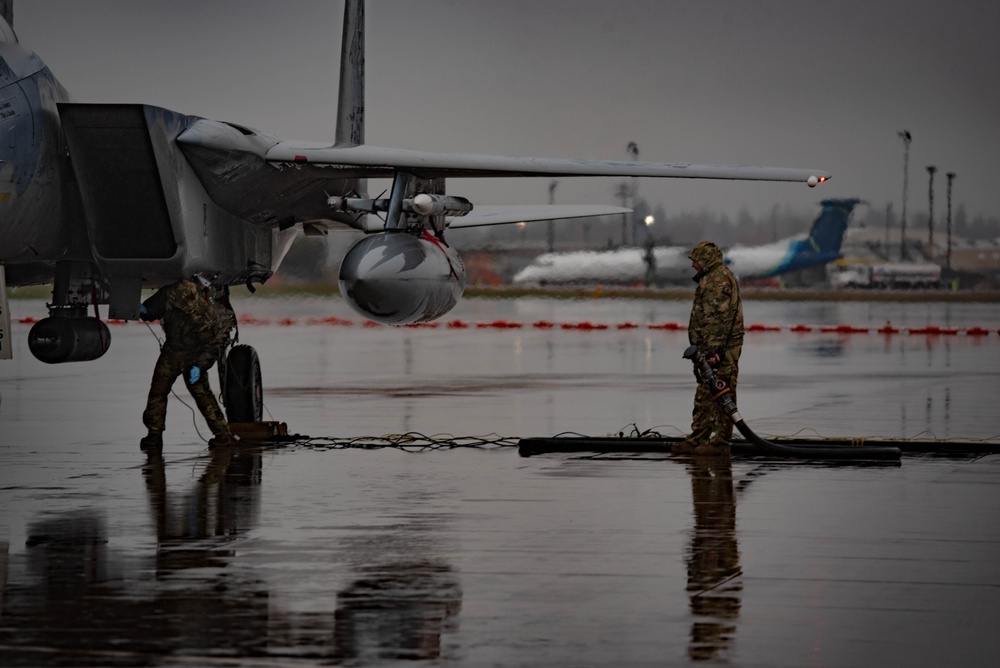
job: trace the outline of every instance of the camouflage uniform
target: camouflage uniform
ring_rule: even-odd
[[[221,341],[229,332],[220,332],[215,306],[199,292],[198,288],[192,281],[182,280],[161,289],[143,303],[145,311],[142,317],[147,320],[160,319],[166,338],[155,365],[143,420],[152,438],[157,440],[164,429],[168,395],[176,379],[181,376],[215,437],[229,437],[230,430],[208,382],[207,372],[219,357]],[[195,383],[190,383],[189,374],[192,367],[200,368],[200,377]]]
[[[744,325],[741,301],[737,279],[723,263],[722,252],[714,243],[706,241],[698,244],[688,256],[702,268],[694,278],[698,285],[695,293],[688,330],[689,341],[708,357],[718,354],[720,360],[715,369],[717,377],[727,383],[733,394],[734,402],[738,376],[738,364],[744,337]],[[713,399],[714,392],[699,382],[696,391],[692,423],[692,432],[684,441],[689,446],[704,446],[728,450],[733,431],[733,423]]]

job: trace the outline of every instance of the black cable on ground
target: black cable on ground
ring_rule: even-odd
[[[351,438],[315,437],[300,435],[291,435],[263,443],[269,445],[297,446],[317,450],[331,450],[354,449],[373,450],[390,448],[412,453],[462,448],[485,449],[516,447],[519,439],[515,437],[502,437],[495,434],[459,437],[443,434],[429,436],[416,432],[409,432],[402,434],[391,434],[380,436],[364,436]]]

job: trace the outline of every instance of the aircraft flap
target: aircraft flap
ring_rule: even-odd
[[[449,219],[448,228],[463,228],[513,223],[614,215],[629,213],[631,209],[613,206],[593,205],[546,205],[524,206],[500,206],[478,205],[469,213],[459,218]]]

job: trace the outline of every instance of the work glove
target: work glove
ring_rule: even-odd
[[[145,321],[149,320],[147,307],[141,303],[139,309],[139,315],[141,320]]]
[[[201,369],[197,366],[192,366],[189,371],[188,376],[188,381],[191,386],[196,383],[200,380],[201,374]]]

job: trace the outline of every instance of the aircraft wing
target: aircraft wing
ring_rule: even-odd
[[[289,221],[311,221],[358,226],[353,217],[331,212],[326,203],[327,195],[347,195],[352,188],[338,185],[353,179],[392,178],[400,171],[425,180],[485,177],[565,177],[576,176],[690,178],[758,180],[803,182],[812,185],[830,178],[828,171],[750,166],[536,158],[464,153],[443,153],[347,144],[341,145],[287,141],[251,129],[207,119],[194,119],[175,139],[213,199],[231,213],[253,223],[267,226],[284,225]],[[463,221],[453,220],[453,227],[621,213],[620,208],[581,213],[527,212],[523,215],[511,211],[508,218],[493,210],[487,218],[474,212]],[[148,107],[146,114],[165,113]]]
[[[725,165],[682,163],[664,163],[511,157],[484,154],[431,152],[384,148],[366,145],[350,146],[330,146],[282,141],[271,147],[264,155],[269,163],[280,165],[311,165],[337,167],[371,178],[390,178],[398,169],[409,172],[420,178],[524,177],[597,176],[615,177],[622,176],[809,182],[812,176],[819,182],[831,178],[831,174],[822,170],[764,167],[745,165]]]

